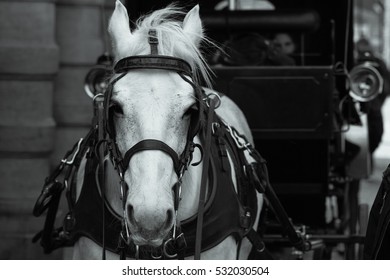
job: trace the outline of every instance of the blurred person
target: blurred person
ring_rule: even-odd
[[[294,60],[290,57],[271,47],[269,40],[257,33],[241,33],[232,35],[230,39],[224,43],[221,52],[217,52],[213,60],[213,64],[219,64],[231,66],[272,66],[293,65],[295,64]]]
[[[271,42],[272,48],[276,50],[275,51],[280,53],[288,57],[293,61],[293,65],[296,65],[296,58],[297,45],[292,35],[288,33],[282,32],[280,33],[276,33],[272,38],[272,44]]]
[[[291,35],[287,33],[278,33],[274,35],[273,42],[274,47],[282,53],[286,55],[293,55],[296,49],[296,46],[293,39]]]

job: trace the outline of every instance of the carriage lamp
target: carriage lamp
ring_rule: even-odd
[[[371,62],[365,62],[354,67],[350,72],[350,89],[349,93],[351,97],[358,101],[363,102],[367,102],[373,99],[377,96],[382,93],[383,87],[383,78],[379,72]]]
[[[98,58],[97,63],[87,74],[85,80],[84,89],[87,95],[92,98],[96,95],[104,92],[107,88],[113,60],[109,54],[104,54]]]

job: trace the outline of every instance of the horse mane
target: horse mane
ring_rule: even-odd
[[[140,55],[149,54],[150,50],[148,39],[148,33],[150,29],[155,29],[157,33],[157,37],[159,42],[158,49],[160,55],[174,56],[182,59],[188,62],[193,70],[195,82],[200,83],[203,81],[207,87],[211,87],[211,82],[210,73],[212,72],[199,48],[183,30],[182,25],[182,20],[186,13],[174,4],[171,4],[164,8],[143,16],[137,20],[136,25],[132,33],[137,43],[132,44],[129,50],[131,55]],[[204,36],[202,31],[198,41],[208,44],[215,45],[211,41]]]

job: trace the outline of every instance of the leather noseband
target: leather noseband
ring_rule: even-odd
[[[174,166],[174,168],[177,174],[180,172],[180,160],[178,154],[169,146],[163,142],[159,140],[151,139],[147,139],[139,142],[129,149],[125,154],[122,161],[122,165],[125,171],[127,169],[129,164],[130,160],[134,154],[141,151],[150,150],[159,150],[166,153],[167,154],[172,158]]]

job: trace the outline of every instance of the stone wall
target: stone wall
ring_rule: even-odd
[[[0,0],[0,169],[0,239],[0,259],[41,259],[62,258],[62,250],[49,255],[44,255],[40,246],[31,243],[32,236],[43,227],[43,219],[33,218],[32,211],[35,201],[41,190],[45,178],[75,141],[87,132],[92,116],[92,105],[90,100],[84,93],[83,88],[85,75],[105,49],[102,20],[107,20],[115,2],[109,0],[31,0],[11,1]]]

